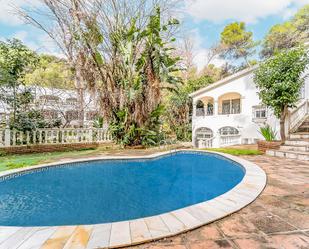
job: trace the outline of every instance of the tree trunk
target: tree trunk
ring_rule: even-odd
[[[84,90],[85,89],[81,88],[79,89],[78,90],[78,106],[79,108],[78,113],[79,111],[78,115],[79,121],[78,119],[79,123],[79,127],[84,127],[84,118],[85,114],[84,109]]]
[[[287,106],[284,106],[281,113],[280,122],[280,136],[283,143],[284,143],[286,139],[285,132],[285,121],[287,113]]]

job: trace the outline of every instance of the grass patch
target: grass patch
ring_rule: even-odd
[[[82,149],[60,152],[37,153],[28,154],[14,155],[0,155],[0,171],[30,166],[57,161],[68,158],[79,158],[85,156],[94,156],[99,154],[105,151],[107,147],[97,147],[99,148]]]
[[[211,151],[224,153],[233,155],[237,156],[244,155],[261,155],[262,153],[260,151],[256,150],[249,149],[245,149],[227,148],[209,148],[205,150]]]

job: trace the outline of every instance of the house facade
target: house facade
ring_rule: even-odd
[[[76,90],[69,90],[53,88],[39,87],[35,86],[31,87],[31,91],[34,98],[31,104],[33,109],[39,110],[43,114],[45,119],[50,120],[61,119],[63,127],[78,127],[80,124],[80,104],[78,100],[79,98]],[[95,96],[94,96],[87,92],[86,91],[84,95],[83,110],[83,127],[91,127],[95,118],[99,111],[96,103]],[[6,103],[0,101],[0,123],[5,123],[8,115],[12,111]]]
[[[252,144],[263,138],[259,131],[262,126],[269,125],[276,130],[279,137],[280,124],[279,121],[274,115],[272,110],[263,105],[258,95],[258,90],[253,80],[254,76],[254,72],[258,66],[255,66],[244,70],[190,94],[193,99],[192,132],[192,140],[193,146],[201,148],[214,147],[221,147],[239,144]],[[309,79],[307,78],[301,92],[301,98],[298,103],[297,108],[290,110],[286,124],[287,135],[298,127],[307,116],[308,112],[309,86]]]

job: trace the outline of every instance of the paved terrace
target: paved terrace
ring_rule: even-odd
[[[243,249],[268,248],[292,249],[297,248],[309,248],[309,162],[303,161],[290,160],[265,156],[244,156],[244,158],[255,163],[266,171],[268,178],[268,183],[262,194],[251,204],[240,211],[213,223],[181,235],[148,244],[132,247],[132,249],[194,249],[239,248]]]
[[[173,237],[129,248],[136,249],[156,249],[160,248],[167,249],[194,249],[203,248],[207,249],[218,248],[242,248],[246,249],[263,248],[309,248],[309,162],[288,160],[284,159],[265,156],[245,156],[244,158],[255,163],[264,169],[268,176],[268,183],[265,189],[255,202],[254,202],[240,211],[218,221],[195,230]],[[87,244],[92,230],[87,226],[80,226],[75,229],[66,228],[57,230],[43,245],[34,248],[56,249],[69,248],[85,248]],[[106,154],[129,155],[143,155],[146,151],[138,150],[132,151],[122,151]],[[30,248],[26,240],[17,248]]]

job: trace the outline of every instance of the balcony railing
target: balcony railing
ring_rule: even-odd
[[[214,111],[213,107],[207,107],[206,109],[202,108],[197,108],[196,111],[196,116],[210,116],[214,115]]]
[[[229,106],[223,106],[221,112],[218,113],[221,115],[225,115],[236,114],[240,114],[241,112],[241,110],[240,105],[236,105],[231,107]]]

